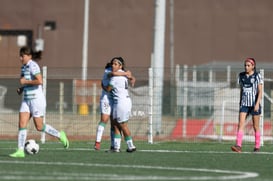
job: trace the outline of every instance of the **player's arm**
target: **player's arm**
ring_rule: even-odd
[[[132,75],[131,71],[128,70],[124,72],[112,72],[113,74],[113,76],[126,76],[130,81],[132,87],[134,87],[136,80],[136,78]]]
[[[127,71],[123,71],[111,72],[108,74],[108,77],[117,76],[124,76],[128,77],[128,78],[132,76],[131,72],[128,70]]]
[[[136,80],[137,79],[133,76],[130,77],[132,78],[128,78],[130,81],[132,87],[134,87]]]
[[[103,81],[101,81],[101,86],[104,91],[108,92],[107,88],[108,87],[103,85]]]
[[[258,111],[259,110],[259,106],[262,98],[262,84],[258,84],[258,94],[256,103],[254,109],[254,111]]]
[[[35,79],[33,80],[28,80],[24,78],[26,77],[21,77],[20,80],[20,84],[24,86],[27,85],[41,85],[43,83],[42,79],[42,75],[39,73],[35,75]]]
[[[241,106],[242,97],[242,93],[243,89],[241,87],[240,89],[240,97],[239,106]]]
[[[130,81],[132,87],[134,87],[136,80],[136,78],[132,75],[131,71],[128,70],[123,72],[122,71],[112,72],[111,71],[108,75],[109,77],[114,76],[126,76]]]

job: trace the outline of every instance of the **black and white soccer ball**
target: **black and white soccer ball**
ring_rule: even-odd
[[[33,155],[38,153],[39,151],[39,146],[38,142],[37,144],[35,140],[31,139],[29,140],[27,140],[25,144],[25,152],[28,154]]]

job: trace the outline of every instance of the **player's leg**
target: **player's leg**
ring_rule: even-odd
[[[231,147],[232,151],[239,152],[243,151],[242,150],[242,144],[244,132],[244,126],[247,115],[247,112],[241,112],[240,110],[239,117],[238,128],[236,138],[236,145],[235,145]]]
[[[22,102],[19,113],[18,134],[18,146],[17,151],[9,155],[11,157],[21,157],[21,158],[25,157],[24,151],[24,147],[27,137],[27,127],[29,120],[31,117],[29,110],[29,109],[28,105],[26,101],[22,101]]]
[[[136,151],[136,147],[134,146],[133,141],[131,134],[131,133],[128,126],[128,122],[131,112],[131,108],[132,104],[131,103],[131,99],[127,98],[129,99],[124,99],[124,100],[120,102],[122,103],[118,105],[118,107],[119,113],[118,111],[119,116],[118,117],[120,118],[119,125],[124,136],[124,138],[127,144],[127,152],[132,152]]]
[[[246,121],[247,113],[245,112],[240,112],[239,117],[238,129],[236,139],[236,144],[241,147],[242,145],[242,143],[244,131],[245,119]]]
[[[124,138],[126,142],[128,149],[127,147],[127,152],[132,152],[136,151],[136,147],[134,146],[133,141],[130,130],[129,131],[128,122],[127,120],[126,122],[120,123],[120,125],[122,132],[124,136]]]
[[[104,130],[107,123],[109,119],[110,115],[106,114],[101,113],[103,114],[101,114],[101,119],[97,127],[96,139],[94,147],[95,150],[100,150],[100,145]]]
[[[20,112],[19,115],[19,122],[18,139],[18,147],[17,151],[9,155],[11,157],[17,157],[21,158],[25,157],[24,148],[25,143],[27,138],[27,125],[30,118],[30,113],[28,112]]]
[[[109,99],[107,95],[106,94],[102,96],[100,100],[100,106],[101,118],[99,123],[97,127],[96,138],[94,146],[95,151],[96,150],[100,150],[100,145],[104,130],[107,123],[110,117],[111,111],[111,107]]]
[[[260,119],[260,115],[253,115],[253,125],[255,137],[255,145],[254,152],[258,152],[260,149],[260,130],[259,125]]]
[[[59,139],[62,143],[66,149],[69,148],[69,140],[68,140],[64,131],[59,131],[52,126],[43,122],[43,119],[45,111],[46,105],[45,101],[42,101],[45,99],[34,99],[33,101],[32,99],[31,110],[35,126],[38,131],[44,132]]]
[[[114,142],[114,146],[113,144],[114,148],[110,151],[116,152],[120,152],[121,144],[121,140],[120,127],[116,119],[113,120],[114,136],[114,140],[113,138]]]
[[[114,122],[112,116],[110,116],[111,125],[110,130],[110,141],[111,143],[110,150],[113,150],[114,148],[114,143],[115,129]],[[121,134],[120,132],[119,134]]]
[[[66,149],[69,148],[69,142],[64,131],[59,131],[50,125],[48,124],[44,124],[43,122],[43,118],[41,117],[33,117],[34,122],[35,126],[38,131],[44,132],[59,139],[62,143]]]
[[[111,121],[111,127],[115,128],[114,129],[113,144],[114,148],[112,149],[110,149],[110,151],[115,152],[120,152],[121,142],[121,140],[120,127],[118,122],[117,119],[119,117],[119,113],[118,106],[117,104],[113,104],[112,108]]]

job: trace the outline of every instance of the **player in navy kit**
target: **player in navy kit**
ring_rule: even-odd
[[[238,129],[236,139],[236,145],[235,145],[231,147],[232,151],[237,152],[241,152],[242,150],[242,144],[244,127],[245,121],[248,115],[252,115],[253,126],[255,134],[255,143],[254,152],[258,152],[260,149],[260,133],[259,124],[261,112],[261,104],[260,106],[262,95],[262,88],[263,80],[260,74],[256,70],[256,62],[254,58],[247,58],[244,63],[245,69],[245,71],[240,73],[238,78],[238,82],[240,86],[240,104]]]

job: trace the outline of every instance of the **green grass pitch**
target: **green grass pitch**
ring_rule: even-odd
[[[235,153],[231,152],[230,147],[233,143],[210,143],[206,142],[202,143],[166,142],[162,142],[151,144],[144,142],[135,142],[138,151],[134,153],[125,153],[126,145],[122,145],[123,149],[121,153],[109,153],[105,152],[109,146],[109,142],[103,142],[101,151],[93,151],[93,142],[88,142],[72,141],[69,149],[65,151],[60,143],[49,141],[44,144],[40,144],[40,152],[36,155],[28,155],[24,158],[11,158],[7,155],[14,151],[17,144],[15,141],[0,141],[0,181],[11,180],[24,180],[28,181],[33,180],[45,180],[49,181],[68,180],[78,181],[83,180],[149,180],[205,180],[209,181],[222,180],[272,181],[273,147],[271,143],[267,143],[262,148],[260,153],[252,153],[253,144],[245,144],[243,148],[243,153]]]

